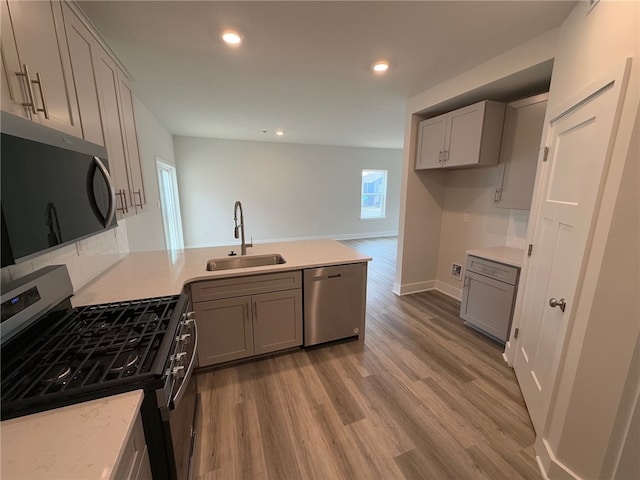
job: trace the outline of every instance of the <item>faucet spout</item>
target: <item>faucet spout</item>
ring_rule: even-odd
[[[247,244],[245,241],[245,233],[243,211],[242,205],[240,201],[236,201],[234,205],[234,221],[235,225],[234,230],[234,236],[237,240],[239,237],[239,232],[240,230],[241,242],[241,255],[246,255],[246,251],[247,247],[253,247],[252,242]],[[238,209],[240,212],[240,217],[239,219],[240,223],[238,223]]]

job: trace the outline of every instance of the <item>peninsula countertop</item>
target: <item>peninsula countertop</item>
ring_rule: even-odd
[[[310,240],[290,242],[257,244],[250,248],[247,255],[280,254],[287,260],[284,264],[216,271],[206,271],[206,262],[213,258],[228,257],[230,250],[239,251],[239,246],[192,248],[175,251],[155,251],[130,253],[112,267],[81,288],[72,298],[73,306],[87,305],[179,294],[185,285],[194,281],[242,276],[317,267],[321,266],[368,262],[371,258],[335,240]]]
[[[63,478],[67,479],[112,478],[123,455],[123,448],[126,444],[139,411],[143,396],[143,390],[138,390],[3,421],[0,425],[2,442],[1,455],[1,477],[9,479],[25,478],[32,479],[42,479]]]

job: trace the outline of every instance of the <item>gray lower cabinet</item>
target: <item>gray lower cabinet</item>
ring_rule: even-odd
[[[191,289],[195,315],[199,330],[198,357],[200,367],[208,366],[294,347],[302,345],[302,294],[301,271],[256,275],[192,283]]]
[[[194,310],[200,337],[198,344],[198,359],[200,367],[244,358],[254,354],[253,335],[253,326],[251,320],[251,296],[245,296],[226,299],[195,303]]]
[[[141,417],[142,416],[138,415],[127,442],[122,449],[123,455],[119,463],[115,468],[115,474],[110,478],[128,480],[152,480],[151,470]]]
[[[520,268],[472,256],[468,256],[461,304],[460,317],[465,320],[466,324],[486,334],[504,344],[508,338],[510,329]]]

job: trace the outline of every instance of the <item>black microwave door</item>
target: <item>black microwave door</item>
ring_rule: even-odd
[[[2,164],[1,187],[2,207],[8,239],[11,245],[15,259],[26,257],[47,249],[66,244],[99,232],[115,225],[113,210],[113,192],[106,169],[100,160],[91,155],[4,134],[2,138]],[[92,188],[87,188],[90,177]]]
[[[4,217],[4,213],[0,207],[1,221],[1,237],[0,241],[1,263],[2,268],[15,263],[15,261],[12,250]]]

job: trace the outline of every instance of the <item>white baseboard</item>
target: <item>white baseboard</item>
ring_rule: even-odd
[[[552,450],[551,446],[546,439],[538,437],[535,444],[536,460],[540,468],[542,474],[545,479],[572,480],[581,480],[581,477],[560,461]]]
[[[436,279],[435,284],[436,282],[435,289],[461,302],[462,296],[462,289],[457,288]]]
[[[393,293],[399,296],[405,295],[431,290],[435,288],[436,280],[429,280],[431,281],[426,281],[407,284],[399,284],[396,282],[394,282],[392,290]]]

